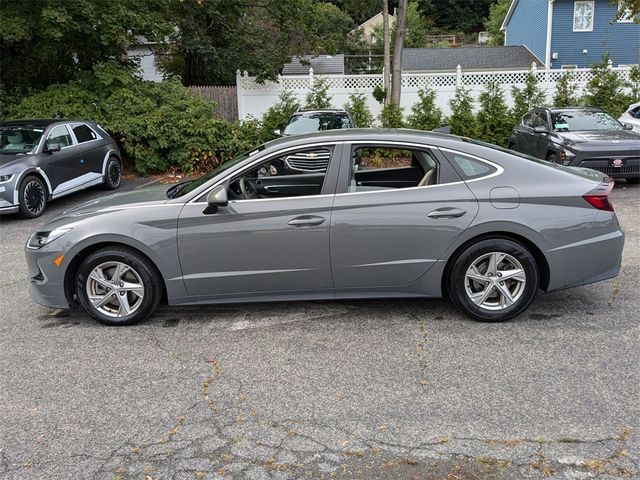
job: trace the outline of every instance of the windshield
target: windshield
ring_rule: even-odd
[[[167,196],[174,198],[180,197],[196,189],[217,175],[263,150],[265,148],[264,144],[252,150],[219,165],[209,172],[195,180],[175,185],[167,190]]]
[[[346,114],[324,113],[318,113],[307,115],[297,115],[290,119],[289,123],[284,130],[284,135],[295,135],[335,129],[351,128],[350,117]]]
[[[568,110],[564,111],[556,111],[551,113],[554,131],[577,131],[600,130],[619,130],[623,129],[622,125],[607,113],[603,111],[593,110]]]
[[[45,129],[44,127],[38,127],[22,125],[0,125],[0,154],[21,154],[30,152],[36,148],[40,141]]]

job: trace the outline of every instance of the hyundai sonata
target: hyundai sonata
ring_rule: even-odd
[[[446,293],[459,308],[478,321],[503,321],[524,312],[540,288],[549,291],[595,282],[618,275],[624,238],[608,196],[613,184],[610,178],[593,170],[562,166],[456,136],[407,130],[347,129],[275,140],[222,165],[195,181],[113,195],[72,208],[34,232],[26,243],[30,294],[37,303],[59,309],[80,304],[94,319],[109,325],[129,325],[150,316],[164,297],[169,305],[241,302],[396,297],[441,297]]]

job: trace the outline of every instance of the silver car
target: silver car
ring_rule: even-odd
[[[446,293],[457,306],[479,321],[504,321],[525,311],[539,288],[549,291],[600,281],[619,274],[624,237],[608,197],[613,181],[598,171],[558,165],[460,137],[408,130],[348,129],[275,140],[222,165],[200,179],[172,186],[143,189],[111,196],[72,208],[31,234],[26,247],[31,298],[44,306],[59,308],[81,305],[93,318],[108,325],[128,325],[149,317],[163,298],[171,305],[243,302],[397,297],[441,297]]]

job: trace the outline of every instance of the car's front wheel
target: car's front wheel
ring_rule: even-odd
[[[76,278],[76,292],[81,304],[90,316],[106,325],[119,326],[135,324],[147,318],[157,307],[162,295],[161,280],[153,264],[145,257],[130,249],[118,247],[109,247],[97,251],[87,257],[79,267]]]
[[[44,211],[47,205],[48,199],[48,190],[42,179],[34,175],[28,175],[21,181],[19,188],[19,216],[23,218],[35,218],[40,216]]]
[[[526,247],[512,240],[501,238],[483,240],[471,245],[461,252],[453,264],[449,278],[449,293],[453,302],[475,320],[487,322],[496,322],[508,320],[515,317],[524,311],[534,299],[539,283],[539,275],[536,260]]]
[[[110,190],[114,190],[119,188],[122,180],[122,170],[121,165],[119,161],[116,157],[110,157],[108,160],[105,171],[104,188]]]

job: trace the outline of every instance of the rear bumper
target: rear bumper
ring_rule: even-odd
[[[624,241],[624,232],[618,228],[617,230],[595,237],[571,244],[563,246],[544,252],[549,264],[550,279],[547,291],[562,289],[593,283],[617,276],[620,270]]]

